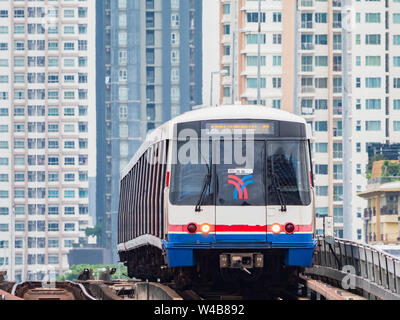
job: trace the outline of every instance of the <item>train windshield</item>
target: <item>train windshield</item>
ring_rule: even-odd
[[[213,169],[211,156],[212,156],[210,146],[207,142],[195,140],[190,143],[180,141],[177,144],[177,149],[178,153],[176,162],[178,163],[172,165],[172,177],[170,193],[170,200],[173,204],[182,205],[197,205],[203,192],[202,205],[210,205],[214,204],[214,184],[212,178],[207,182],[207,176],[212,175]],[[207,151],[205,151],[204,144],[206,144]],[[200,146],[203,142],[203,148]]]
[[[267,188],[268,192],[267,197],[269,205],[280,205],[282,200],[288,205],[309,205],[311,202],[310,189],[308,155],[308,144],[304,141],[281,141],[277,142],[267,142]],[[283,199],[279,201],[279,192],[275,189],[279,188]]]
[[[198,161],[179,161],[179,156],[177,163],[173,165],[170,198],[172,203],[178,205],[197,205],[202,197],[201,205],[234,206],[292,205],[309,205],[311,201],[308,156],[308,145],[306,141],[243,141],[239,142],[229,141],[222,141],[216,145],[210,143],[207,153],[204,148],[194,147],[190,150],[196,150],[196,156],[191,158]],[[184,142],[178,142],[178,149],[183,146]],[[248,148],[248,143],[253,144],[252,148]]]

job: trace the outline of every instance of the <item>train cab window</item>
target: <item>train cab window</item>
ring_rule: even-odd
[[[311,201],[309,180],[308,176],[309,172],[307,158],[307,146],[305,141],[278,141],[276,142],[267,142],[267,203],[270,205],[280,205],[282,200],[287,205],[309,205]],[[279,200],[279,191],[281,194],[281,200]]]
[[[213,185],[213,181],[207,181],[207,175],[212,174],[211,156],[211,152],[208,152],[208,155],[204,154],[204,148],[202,154],[201,144],[196,141],[192,142],[196,145],[197,151],[197,157],[189,159],[184,156],[180,156],[179,150],[184,150],[184,146],[187,142],[182,141],[177,144],[178,152],[177,163],[172,166],[170,196],[170,200],[172,204],[179,205],[195,205],[198,203],[204,184],[206,189],[202,203],[204,205],[210,205],[214,204]]]

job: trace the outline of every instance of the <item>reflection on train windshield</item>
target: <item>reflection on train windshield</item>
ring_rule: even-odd
[[[206,164],[199,148],[199,159],[203,158],[203,163],[196,164],[179,162],[173,165],[170,198],[172,203],[178,205],[197,205],[202,192],[205,187],[205,194],[200,204],[204,205],[231,206],[243,206],[284,205],[309,205],[311,201],[308,175],[309,171],[307,160],[308,147],[305,141],[279,141],[275,142],[255,141],[250,155],[246,154],[247,150],[244,140],[241,147],[237,151],[237,145],[231,149],[235,151],[226,153],[227,143],[232,145],[232,141],[227,141],[213,147],[214,157],[218,152],[219,162],[211,163],[211,151]],[[246,162],[240,161],[241,157],[237,157],[237,153],[246,157]],[[207,180],[207,174],[211,174],[212,178]],[[215,151],[217,146],[220,152]]]
[[[170,192],[170,201],[175,204],[182,205],[196,205],[199,201],[206,178],[207,175],[212,173],[211,158],[211,151],[208,156],[202,153],[200,144],[195,141],[193,146],[188,146],[196,149],[197,157],[192,159],[189,162],[187,158],[183,159],[178,155],[177,164],[172,166],[172,178]],[[213,188],[213,184],[211,180],[205,187],[206,187],[204,198],[202,202],[203,205],[210,205],[214,203]],[[182,146],[185,146],[186,142],[178,142],[178,146],[177,150],[181,150]]]
[[[287,205],[309,205],[311,201],[310,192],[310,188],[308,174],[309,173],[307,159],[307,147],[306,142],[281,141],[279,142],[267,142],[267,176],[268,204],[273,205],[280,205],[282,200]],[[279,200],[279,189],[281,192],[281,200]]]

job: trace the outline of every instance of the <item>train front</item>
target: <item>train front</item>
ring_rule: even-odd
[[[163,243],[169,267],[187,267],[196,266],[204,271],[218,267],[221,271],[239,270],[249,274],[268,268],[291,267],[306,267],[311,265],[315,243],[313,239],[313,204],[312,177],[310,153],[310,133],[304,121],[267,120],[253,119],[234,119],[230,120],[209,120],[179,123],[175,125],[170,162],[170,178],[167,195],[167,237]]]

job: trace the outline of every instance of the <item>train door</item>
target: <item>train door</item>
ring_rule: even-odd
[[[265,184],[266,146],[265,141],[224,141],[213,146],[213,159],[216,181],[215,234],[217,242],[247,242],[250,247],[252,242],[265,243],[267,240],[266,208],[265,203],[266,195]]]

